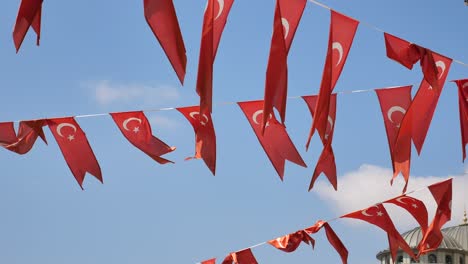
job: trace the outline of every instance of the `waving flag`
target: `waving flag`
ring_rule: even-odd
[[[197,86],[196,90],[200,97],[200,112],[203,114],[212,113],[213,77],[213,67],[220,40],[232,6],[234,1],[235,0],[206,0],[208,1],[204,17],[201,41],[199,63],[197,79]]]
[[[214,258],[212,259],[206,260],[201,262],[201,264],[216,264],[216,259]]]
[[[266,79],[263,111],[265,114],[262,123],[262,133],[268,121],[268,117],[273,113],[274,106],[279,112],[282,123],[285,121],[287,90],[287,81],[288,77],[287,68],[287,59],[290,48],[303,13],[307,2],[306,0],[277,0],[275,10],[273,32],[266,75]]]
[[[16,49],[17,53],[18,52],[27,33],[30,27],[35,31],[37,36],[36,43],[38,45],[40,44],[41,24],[42,0],[22,0],[19,9],[13,33],[13,37]]]
[[[40,137],[47,145],[47,142],[42,127],[46,125],[46,120],[35,120],[33,121],[21,121],[19,124],[18,134],[15,134],[14,126],[13,122],[0,123],[0,146],[1,146],[11,151],[21,155],[28,153],[32,148],[37,138]]]
[[[288,253],[295,251],[299,246],[302,242],[312,246],[313,248],[315,244],[315,240],[307,234],[304,230],[300,230],[300,231],[277,238],[273,240],[268,241],[269,244],[278,249]]]
[[[94,176],[102,183],[103,181],[100,167],[90,146],[85,134],[73,117],[66,117],[64,118],[48,119],[47,122],[50,129],[59,146],[64,157],[70,169],[81,188],[86,174],[87,172]]]
[[[468,143],[468,79],[462,79],[464,80],[459,80],[453,81],[458,85],[459,106],[460,126],[461,130],[462,148],[463,158],[463,162],[466,158],[466,146]]]
[[[173,162],[163,158],[161,156],[175,150],[175,147],[171,147],[159,139],[152,135],[151,127],[146,117],[142,111],[138,111],[134,112],[111,113],[112,118],[124,136],[129,142],[152,158],[152,159],[161,164],[172,163]]]
[[[250,248],[240,251],[232,253],[226,257],[222,263],[223,264],[233,264],[231,263],[238,264],[258,264]]]
[[[185,77],[187,60],[185,47],[174,6],[172,0],[144,0],[144,14],[147,22],[166,54],[182,85]]]
[[[320,229],[325,228],[326,235],[329,242],[335,249],[338,253],[342,259],[342,263],[345,264],[347,263],[348,255],[348,251],[342,242],[328,223],[322,220],[318,220],[314,225],[310,227],[305,229],[304,231],[309,234],[317,233]]]
[[[421,201],[415,198],[405,195],[400,196],[386,201],[383,203],[390,203],[398,206],[404,209],[413,216],[413,217],[419,224],[421,228],[422,233],[425,233],[428,227],[428,213],[425,204]]]

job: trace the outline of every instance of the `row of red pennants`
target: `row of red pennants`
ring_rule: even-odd
[[[451,219],[452,189],[452,178],[432,185],[427,187],[431,193],[436,202],[437,206],[435,214],[430,224],[428,226],[428,213],[425,204],[421,201],[413,197],[406,195],[402,195],[374,205],[370,207],[340,216],[339,218],[349,218],[361,220],[378,227],[387,233],[390,254],[393,260],[396,260],[396,255],[400,249],[407,253],[412,259],[417,260],[422,255],[437,249],[443,240],[443,236],[441,230],[442,226]],[[325,228],[327,239],[340,256],[343,264],[347,263],[348,255],[348,251],[342,241],[334,231],[328,222],[320,220],[311,226],[266,242],[272,246],[285,252],[290,253],[294,251],[303,243],[313,246],[315,246],[315,240],[310,236]],[[421,229],[422,238],[419,244],[415,250],[412,249],[400,234],[396,228],[389,214],[385,208],[384,204],[392,204],[402,208],[408,212],[418,223]],[[252,251],[255,246],[228,254],[221,264],[256,264],[258,263]],[[217,259],[211,259],[200,262],[202,264],[215,264]]]

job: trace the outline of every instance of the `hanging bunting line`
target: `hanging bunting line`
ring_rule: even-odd
[[[438,183],[436,183],[413,190],[407,192],[401,195],[391,198],[388,199],[384,201],[379,202],[364,208],[370,208],[373,206],[379,205],[387,202],[388,201],[395,199],[402,196],[407,196],[411,194],[419,192],[426,189],[429,189],[429,187],[433,186],[449,181],[453,180],[453,177],[449,177],[449,178],[445,180]],[[230,251],[233,252],[239,252],[244,250],[253,249],[269,243],[267,242],[272,240],[268,240],[263,242],[262,242],[249,247],[247,247],[237,251]],[[333,222],[339,219],[348,214],[343,214],[343,216],[336,217],[329,220],[323,221],[322,222],[326,223]],[[310,227],[311,226],[309,226],[298,230],[304,230]],[[195,263],[199,264],[197,263],[203,263],[203,261],[200,261]]]
[[[382,33],[385,33],[386,31],[372,24],[359,19],[359,22],[367,27]],[[331,10],[335,10],[330,7],[322,3],[315,0],[308,0],[309,2],[314,4],[325,9]],[[453,63],[454,62],[463,66],[468,67],[468,63],[463,62],[459,60],[453,59]],[[345,14],[344,12],[343,14]]]

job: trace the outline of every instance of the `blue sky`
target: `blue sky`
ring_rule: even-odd
[[[221,258],[229,252],[241,249],[311,225],[318,219],[329,219],[396,195],[401,188],[401,181],[394,188],[389,185],[391,167],[385,131],[376,95],[372,93],[339,95],[334,145],[339,177],[339,191],[334,193],[322,175],[312,193],[306,191],[321,148],[318,138],[314,136],[309,153],[303,147],[312,121],[304,101],[288,100],[286,127],[309,168],[287,165],[284,183],[280,181],[239,108],[235,105],[216,105],[213,116],[218,140],[217,176],[213,177],[202,161],[183,161],[195,151],[193,129],[177,111],[149,112],[154,134],[178,150],[164,157],[176,161],[174,165],[160,166],[129,144],[109,117],[83,118],[77,120],[86,133],[102,169],[104,186],[88,174],[82,192],[73,178],[50,132],[46,130],[49,146],[38,141],[30,153],[22,157],[4,150],[0,152],[2,164],[2,186],[0,192],[0,263],[192,263],[213,257]],[[3,92],[0,107],[0,120],[4,121],[193,105],[198,103],[195,88],[204,0],[188,1],[174,0],[187,50],[188,64],[185,86],[181,87],[174,72],[143,17],[142,1],[45,1],[43,8],[42,41],[40,47],[36,47],[33,33],[27,35],[19,54],[15,54],[11,33],[20,1],[5,0],[0,5],[0,86]],[[216,58],[214,81],[214,101],[219,103],[259,99],[263,96],[275,1],[257,1],[235,0]],[[329,0],[324,2],[338,11],[461,61],[468,62],[466,26],[468,22],[468,8],[461,1],[343,1]],[[411,190],[451,176],[456,178],[454,194],[454,225],[460,222],[468,184],[461,158],[457,95],[455,85],[447,82],[420,158],[413,151]],[[361,24],[336,90],[344,91],[420,83],[422,75],[418,65],[412,72],[385,57],[383,34]],[[328,38],[329,11],[308,3],[289,56],[289,96],[316,94],[320,83]],[[331,222],[350,252],[349,263],[376,263],[375,253],[387,247],[386,235],[376,228],[346,220]],[[260,263],[339,263],[339,256],[334,253],[323,234],[318,233],[316,251],[303,247],[289,255],[266,246],[253,249]],[[390,208],[398,220],[397,226],[403,231],[417,224],[396,208]],[[467,78],[468,68],[453,63],[448,80]],[[420,192],[431,208],[435,206],[427,193]]]

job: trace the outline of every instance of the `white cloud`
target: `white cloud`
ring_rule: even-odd
[[[154,127],[154,129],[162,128],[167,129],[175,129],[179,124],[176,120],[162,116],[154,116],[152,117],[148,117],[149,121]]]
[[[356,170],[345,174],[339,177],[339,181],[338,192],[334,191],[328,182],[324,181],[317,182],[315,191],[322,199],[336,210],[339,215],[355,211],[396,196],[400,195],[404,184],[401,174],[391,187],[389,182],[392,176],[392,170],[372,165],[365,164]],[[452,221],[445,226],[460,224],[463,218],[463,210],[468,198],[465,193],[468,188],[468,176],[458,175],[449,175],[446,177],[440,177],[428,176],[424,177],[416,176],[411,176],[407,191],[422,189],[410,195],[425,202],[429,213],[429,221],[431,221],[435,210],[436,204],[430,192],[424,187],[446,179],[450,177],[454,177],[453,188],[453,202]],[[385,205],[389,212],[397,227],[403,231],[418,225],[407,212],[402,209],[392,205]],[[351,224],[362,223],[361,221],[346,221]]]
[[[95,98],[99,104],[105,105],[115,103],[127,103],[135,101],[142,102],[145,104],[158,105],[170,103],[176,101],[180,96],[178,91],[176,88],[168,86],[156,86],[137,84],[124,84],[112,83],[107,80],[102,80],[104,81],[93,82],[86,85],[93,89],[95,94]]]

